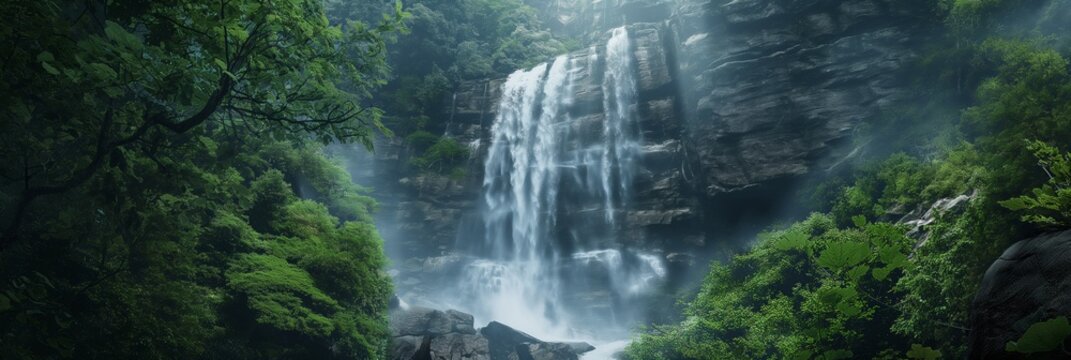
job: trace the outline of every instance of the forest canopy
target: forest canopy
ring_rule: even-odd
[[[74,3],[48,0],[5,2],[8,18],[0,27],[0,39],[5,50],[0,86],[4,111],[0,132],[0,202],[0,279],[0,353],[17,358],[193,358],[223,359],[322,358],[368,359],[384,357],[388,344],[385,309],[392,291],[381,240],[371,221],[377,204],[323,148],[326,143],[358,143],[371,150],[376,137],[413,140],[413,168],[455,174],[458,162],[467,158],[467,147],[429,132],[442,130],[425,119],[440,108],[446,89],[471,76],[499,76],[567,49],[544,30],[533,9],[516,0],[419,1],[406,7],[395,1],[244,0],[206,1],[90,1]]]
[[[382,110],[369,104],[374,91],[388,80],[386,45],[406,28],[400,2],[369,23],[350,18],[328,19],[332,10],[315,0],[191,2],[187,1],[18,1],[3,4],[7,18],[0,29],[4,49],[1,91],[4,111],[0,138],[3,235],[0,249],[0,352],[7,358],[380,358],[386,350],[386,309],[391,290],[380,239],[370,221],[375,202],[320,147],[329,142],[358,142],[370,148],[376,131],[389,132],[381,125]]]

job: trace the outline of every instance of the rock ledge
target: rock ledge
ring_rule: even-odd
[[[392,338],[389,355],[391,360],[578,360],[580,355],[596,348],[584,342],[557,343],[544,341],[495,321],[477,331],[474,327],[473,316],[454,310],[443,311],[419,307],[393,308],[390,315],[390,327]]]

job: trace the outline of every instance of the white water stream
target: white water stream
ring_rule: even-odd
[[[491,134],[483,184],[483,238],[467,241],[483,241],[476,259],[465,267],[460,278],[460,308],[473,313],[479,322],[498,321],[546,340],[585,340],[619,349],[631,323],[621,312],[631,306],[629,302],[651,289],[666,276],[660,257],[626,249],[615,240],[615,229],[625,213],[640,147],[640,134],[634,111],[636,86],[630,41],[625,28],[614,29],[601,60],[597,55],[582,58],[558,57],[553,62],[513,73],[505,82]],[[601,69],[603,100],[601,132],[580,133],[569,111],[574,105],[576,75],[582,68]],[[584,358],[601,357],[606,348]]]

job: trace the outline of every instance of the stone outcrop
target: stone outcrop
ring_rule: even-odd
[[[471,315],[452,310],[443,311],[419,307],[397,308],[392,309],[390,317],[390,327],[392,338],[389,353],[390,360],[422,360],[426,359],[443,360],[577,360],[579,355],[595,349],[592,345],[584,343],[562,343],[546,342],[497,322],[493,322],[478,331],[473,327],[473,319]]]
[[[415,307],[406,310],[393,312],[390,317],[391,331],[394,336],[415,336],[440,335],[452,333],[475,334],[476,332],[473,326],[473,319],[471,315],[452,310],[442,311]]]
[[[390,356],[393,360],[416,360],[425,359],[448,360],[489,360],[488,343],[486,339],[478,335],[473,326],[473,316],[452,310],[444,311],[415,307],[405,309],[396,309],[391,312],[389,321],[392,338]]]
[[[1023,356],[1004,352],[1005,344],[1020,337],[1033,324],[1061,316],[1071,316],[1071,278],[1067,274],[1071,273],[1071,231],[1062,231],[1020,241],[1008,248],[988,269],[971,307],[970,325],[969,359],[1005,359],[1026,358]],[[1057,352],[1053,354],[1035,354],[1030,359],[1066,359],[1066,354]]]

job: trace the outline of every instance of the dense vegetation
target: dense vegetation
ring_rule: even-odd
[[[502,76],[577,47],[577,41],[552,37],[531,7],[518,0],[420,0],[401,5],[388,0],[66,1],[4,1],[5,21],[0,26],[0,107],[0,269],[0,357],[15,359],[87,358],[220,359],[371,359],[384,357],[387,349],[386,309],[391,290],[380,239],[371,221],[376,204],[322,148],[328,143],[359,143],[371,148],[379,133],[406,144],[406,162],[416,171],[458,177],[469,150],[448,135],[447,92],[470,79]],[[634,359],[721,358],[957,358],[965,355],[968,307],[983,272],[1002,250],[1019,238],[1071,227],[1071,42],[1071,0],[936,0],[940,9],[931,20],[942,25],[912,72],[918,77],[914,104],[870,121],[858,141],[874,150],[805,192],[815,214],[762,233],[751,250],[712,267],[699,292],[686,301],[682,322],[647,328],[626,351]],[[1071,333],[1067,318],[1040,322],[1007,348],[1021,353],[1052,350],[1041,335]],[[928,210],[937,200],[959,197],[968,199],[941,212],[922,234],[898,220]],[[919,145],[920,134],[939,136]]]
[[[469,149],[442,134],[447,127],[441,116],[446,91],[468,78],[500,76],[566,50],[566,46],[543,29],[534,10],[518,0],[414,1],[405,6],[392,0],[87,1],[78,3],[49,0],[36,2],[5,2],[0,41],[9,52],[2,56],[0,155],[0,220],[0,353],[2,358],[207,358],[211,359],[324,358],[370,359],[384,357],[388,340],[385,314],[391,290],[381,243],[370,216],[376,204],[323,149],[324,144],[356,142],[370,148],[378,135],[407,142],[409,163],[415,170],[458,176]]]
[[[968,308],[985,268],[1010,244],[1029,235],[1071,227],[1071,161],[1067,139],[1071,139],[1071,77],[1068,61],[1071,51],[1066,16],[1071,8],[1068,1],[959,0],[942,3],[945,35],[927,46],[933,50],[916,65],[920,81],[915,105],[871,122],[873,136],[859,142],[884,142],[884,148],[859,161],[853,171],[825,181],[809,196],[818,212],[805,220],[760,234],[752,250],[713,266],[696,298],[686,303],[683,322],[649,328],[627,349],[630,359],[844,358],[962,358],[965,354]],[[1071,334],[1063,317],[1037,324],[1007,349],[1026,353],[1059,351],[1062,336],[1048,342],[1045,334]],[[939,212],[924,233],[907,234],[911,226],[897,222],[908,213],[926,211],[938,199],[969,195],[967,202]],[[913,130],[940,136],[923,145]]]
[[[386,308],[391,289],[380,240],[369,216],[375,204],[321,148],[328,141],[370,143],[383,111],[367,105],[373,90],[387,81],[386,45],[404,26],[400,5],[370,24],[354,21],[314,0],[144,1],[7,1],[0,37],[3,46],[0,102],[4,110],[0,124],[0,193],[3,233],[0,249],[0,355],[6,359],[86,358],[95,359],[149,358],[153,359],[378,358],[386,351]]]
[[[406,24],[412,31],[389,48],[389,60],[392,66],[401,70],[383,89],[375,101],[388,112],[384,122],[408,148],[409,163],[416,170],[458,177],[470,149],[445,134],[449,129],[449,90],[457,88],[464,80],[501,78],[518,69],[532,66],[574,48],[575,41],[554,38],[545,28],[534,9],[520,0],[418,0],[407,2],[407,10],[411,15]],[[351,1],[349,5],[354,14],[376,13],[384,10],[383,0],[365,2]]]

